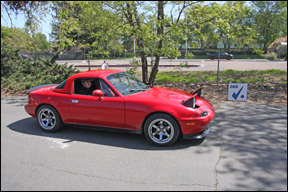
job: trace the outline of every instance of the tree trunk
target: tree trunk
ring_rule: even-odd
[[[143,46],[138,46],[143,48],[143,51],[140,52],[141,61],[142,65],[142,80],[144,84],[148,84],[148,64],[146,55],[144,51],[144,43],[142,39],[139,40],[143,42],[139,44]]]
[[[267,43],[265,41],[263,49],[264,50],[264,54],[267,54]]]
[[[158,1],[158,15],[157,19],[158,23],[159,21],[161,22],[160,25],[157,25],[157,35],[163,35],[164,33],[163,20],[164,22],[164,2],[162,1]],[[154,81],[158,71],[159,62],[160,58],[160,56],[158,52],[156,52],[155,59],[156,57],[155,64],[152,69],[149,80],[149,85],[154,85]],[[158,44],[158,49],[160,50],[162,47],[162,40],[161,38]]]

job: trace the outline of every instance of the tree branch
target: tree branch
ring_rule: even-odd
[[[2,2],[1,0],[1,5],[4,7],[7,14],[9,18],[11,23],[11,28],[13,25],[13,23],[10,15],[7,8]],[[2,18],[2,13],[1,16]],[[4,17],[3,18],[5,21]],[[15,28],[15,25],[14,26]]]
[[[185,0],[182,8],[183,9],[181,9],[177,19],[176,24],[178,24],[180,19],[180,17],[185,8],[190,6],[196,3],[199,3],[197,2],[193,2],[186,5],[185,6],[186,1]]]

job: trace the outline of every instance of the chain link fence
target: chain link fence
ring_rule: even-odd
[[[207,53],[216,53],[219,49],[188,49],[182,48],[179,52],[179,56],[177,56],[177,59],[210,59],[207,57]],[[229,51],[222,49],[219,50],[233,55],[235,59],[265,59],[267,58],[261,56],[254,52],[254,49],[250,48],[230,48]],[[89,50],[75,50],[67,50],[65,51],[61,51],[59,60],[87,60],[87,56],[89,52]],[[118,52],[109,52],[108,56],[104,55],[98,55],[94,54],[91,59],[126,59],[133,58],[134,54],[133,49],[127,49],[126,51]],[[271,56],[267,59],[271,60],[287,59],[287,46],[279,49],[272,53],[267,53]],[[35,52],[31,56],[35,59],[48,58],[52,56],[52,54],[49,50],[44,52]],[[146,56],[151,57],[156,55],[151,50],[150,53]],[[140,54],[138,50],[136,50],[135,56],[140,58]],[[176,59],[175,58],[164,57],[162,58],[171,59]],[[25,51],[22,53],[30,55]],[[57,51],[52,51],[55,52]]]

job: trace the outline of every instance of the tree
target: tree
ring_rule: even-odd
[[[27,29],[23,28],[24,29],[18,28],[10,28],[2,26],[1,27],[1,42],[3,42],[13,47],[18,48],[21,50],[24,50],[30,53],[31,55],[35,50],[40,51],[42,51],[46,49],[49,49],[50,45],[46,40],[46,35],[39,32],[32,36],[34,37],[32,39],[30,34]]]
[[[2,13],[6,12],[9,18],[11,25],[12,28],[14,25],[11,18],[13,12],[16,16],[20,13],[23,13],[27,20],[25,24],[28,28],[31,33],[38,31],[40,21],[43,20],[43,16],[50,12],[49,11],[48,1],[1,1],[1,18],[5,19]]]
[[[8,37],[12,37],[11,36],[9,32],[9,28],[1,25],[1,42]]]
[[[251,11],[249,7],[244,4],[244,2],[238,2],[240,1],[232,2],[230,1],[222,4],[212,3],[208,5],[197,4],[192,8],[188,9],[186,16],[188,23],[188,27],[189,31],[192,35],[194,41],[199,41],[201,44],[201,48],[205,46],[211,46],[220,41],[220,39],[223,43],[225,51],[229,52],[230,48],[232,44],[236,44],[239,46],[244,46],[250,43],[254,42],[254,39],[257,34],[252,24],[251,15]]]
[[[188,40],[196,42],[194,41],[200,42],[201,48],[208,47],[212,46],[218,43],[219,40],[219,36],[217,32],[217,21],[219,18],[220,7],[218,4],[214,3],[206,5],[198,4],[188,9],[185,15],[185,17],[187,20],[188,36]]]
[[[107,54],[105,47],[110,39],[121,39],[118,37],[124,37],[128,39],[134,36],[136,40],[137,49],[141,58],[142,70],[142,81],[146,84],[153,85],[158,69],[160,58],[160,56],[175,56],[179,55],[177,44],[179,44],[171,37],[174,36],[181,35],[184,28],[183,21],[181,17],[186,9],[197,2],[173,2],[169,3],[168,1],[150,2],[133,1],[125,2],[119,1],[109,2],[76,2],[81,8],[82,12],[79,18],[68,17],[69,11],[63,8],[60,12],[61,22],[60,31],[63,35],[62,40],[71,44],[76,42],[72,38],[68,38],[64,35],[74,30],[79,30],[80,28],[84,28],[88,30],[91,37],[95,37],[95,41],[91,45],[94,53],[103,54]],[[147,56],[151,54],[152,49],[155,57],[155,62],[148,80],[148,63]],[[172,5],[172,13],[170,18],[164,14],[164,9],[168,4]],[[72,8],[75,2],[69,2]]]
[[[23,49],[25,49],[30,52],[34,49],[31,46],[32,42],[31,37],[27,29],[15,28],[10,28],[1,26],[1,42],[3,42],[7,44],[16,48]],[[2,34],[2,28],[3,30],[3,37]]]
[[[112,40],[111,39],[109,43],[108,44],[108,49],[111,50],[112,54],[113,53],[115,59],[115,54],[116,52],[119,53],[123,52],[124,48],[123,50],[123,44],[120,44],[118,40],[116,39]]]
[[[268,55],[270,52],[270,54],[274,52],[275,53],[281,57],[284,57],[286,61],[287,59],[287,45],[282,45],[279,43],[286,42],[287,44],[287,35],[286,37],[282,37],[277,39],[269,45],[270,46],[266,49],[268,49]]]
[[[282,37],[287,36],[287,1],[253,1],[252,0],[251,5],[253,9],[253,17],[255,24],[256,28],[260,35],[258,42],[264,45],[264,50],[266,53],[267,49],[267,45],[268,46],[276,39]]]
[[[5,38],[4,41],[8,44],[22,49],[26,49],[30,54],[34,52],[34,50],[41,50],[49,48],[49,44],[46,40],[45,35],[39,32],[39,24],[42,19],[43,21],[43,17],[48,13],[49,5],[48,1],[1,1],[1,18],[5,20],[4,11],[8,16],[11,23],[11,27],[7,29],[10,33],[9,37]],[[18,13],[23,13],[27,20],[25,24],[27,26],[23,29],[15,28],[11,18],[14,12],[17,18]],[[8,21],[7,22],[8,25]]]
[[[46,37],[46,35],[39,32],[35,34],[33,39],[32,44],[34,44],[35,48],[35,50],[40,51],[46,50],[49,49],[50,45],[50,44],[51,43],[47,42]]]

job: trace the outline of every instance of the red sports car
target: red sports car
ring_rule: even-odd
[[[167,146],[173,144],[181,133],[184,139],[200,139],[206,137],[210,130],[209,122],[214,118],[214,108],[208,101],[201,96],[201,88],[191,93],[186,91],[173,89],[147,86],[136,78],[121,70],[92,70],[85,72],[81,72],[73,75],[58,85],[42,85],[29,89],[29,99],[28,103],[25,107],[26,112],[37,119],[40,127],[49,132],[54,132],[60,130],[65,125],[97,129],[124,131],[140,134],[144,132],[147,140],[153,144],[160,146]]]

